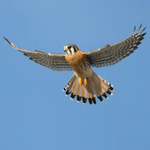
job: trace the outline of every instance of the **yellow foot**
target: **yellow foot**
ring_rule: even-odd
[[[88,83],[86,77],[84,80],[85,87],[87,84]]]
[[[79,78],[79,85],[82,86],[82,80],[83,79]]]

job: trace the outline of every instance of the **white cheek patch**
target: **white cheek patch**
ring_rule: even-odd
[[[71,54],[69,50],[66,51],[69,56]]]
[[[69,56],[74,55],[76,51],[77,50],[73,47],[69,46],[68,48],[67,46],[66,54]],[[64,48],[65,48],[65,47],[64,46]]]
[[[70,51],[71,49],[71,53],[73,56],[75,52],[73,47],[71,47]]]

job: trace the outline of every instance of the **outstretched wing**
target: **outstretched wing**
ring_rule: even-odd
[[[138,48],[137,46],[142,43],[140,41],[144,39],[144,35],[147,33],[141,33],[147,28],[145,27],[140,33],[139,31],[141,28],[142,24],[141,24],[138,30],[135,32],[136,27],[134,27],[134,29],[131,35],[126,39],[120,42],[113,44],[114,45],[109,45],[109,44],[99,49],[90,51],[83,53],[88,57],[90,61],[92,66],[95,67],[101,67],[113,65],[117,63],[128,56],[132,53]]]
[[[65,59],[65,54],[57,54],[47,53],[35,50],[33,51],[27,50],[17,47],[12,43],[10,42],[4,37],[4,38],[8,43],[9,45],[23,53],[24,53],[25,56],[29,57],[29,59],[34,61],[39,64],[49,68],[50,69],[58,71],[71,71],[72,69],[70,65]]]

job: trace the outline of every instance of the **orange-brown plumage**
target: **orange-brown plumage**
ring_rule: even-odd
[[[85,52],[80,51],[82,50],[77,50],[77,52],[73,55],[70,56],[66,55],[65,56],[66,61],[68,62],[74,71],[79,77],[83,79],[92,75],[93,70],[92,70],[91,66],[86,66],[86,69],[83,69],[87,63],[86,57],[84,53]]]
[[[78,76],[83,77],[84,75],[85,74],[83,69],[82,68],[82,67],[86,62],[85,54],[81,51],[79,49],[75,54],[70,56],[66,55],[65,56],[66,61],[69,62],[70,65],[77,74]]]

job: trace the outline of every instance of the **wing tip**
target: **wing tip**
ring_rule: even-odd
[[[11,45],[12,44],[8,39],[3,36],[3,37],[8,44]]]
[[[139,30],[141,29],[142,25],[141,23],[140,26],[136,32],[135,33],[136,27],[135,25],[133,31],[131,35],[134,35],[138,33],[138,31],[140,35],[147,27],[145,27],[140,33]]]

